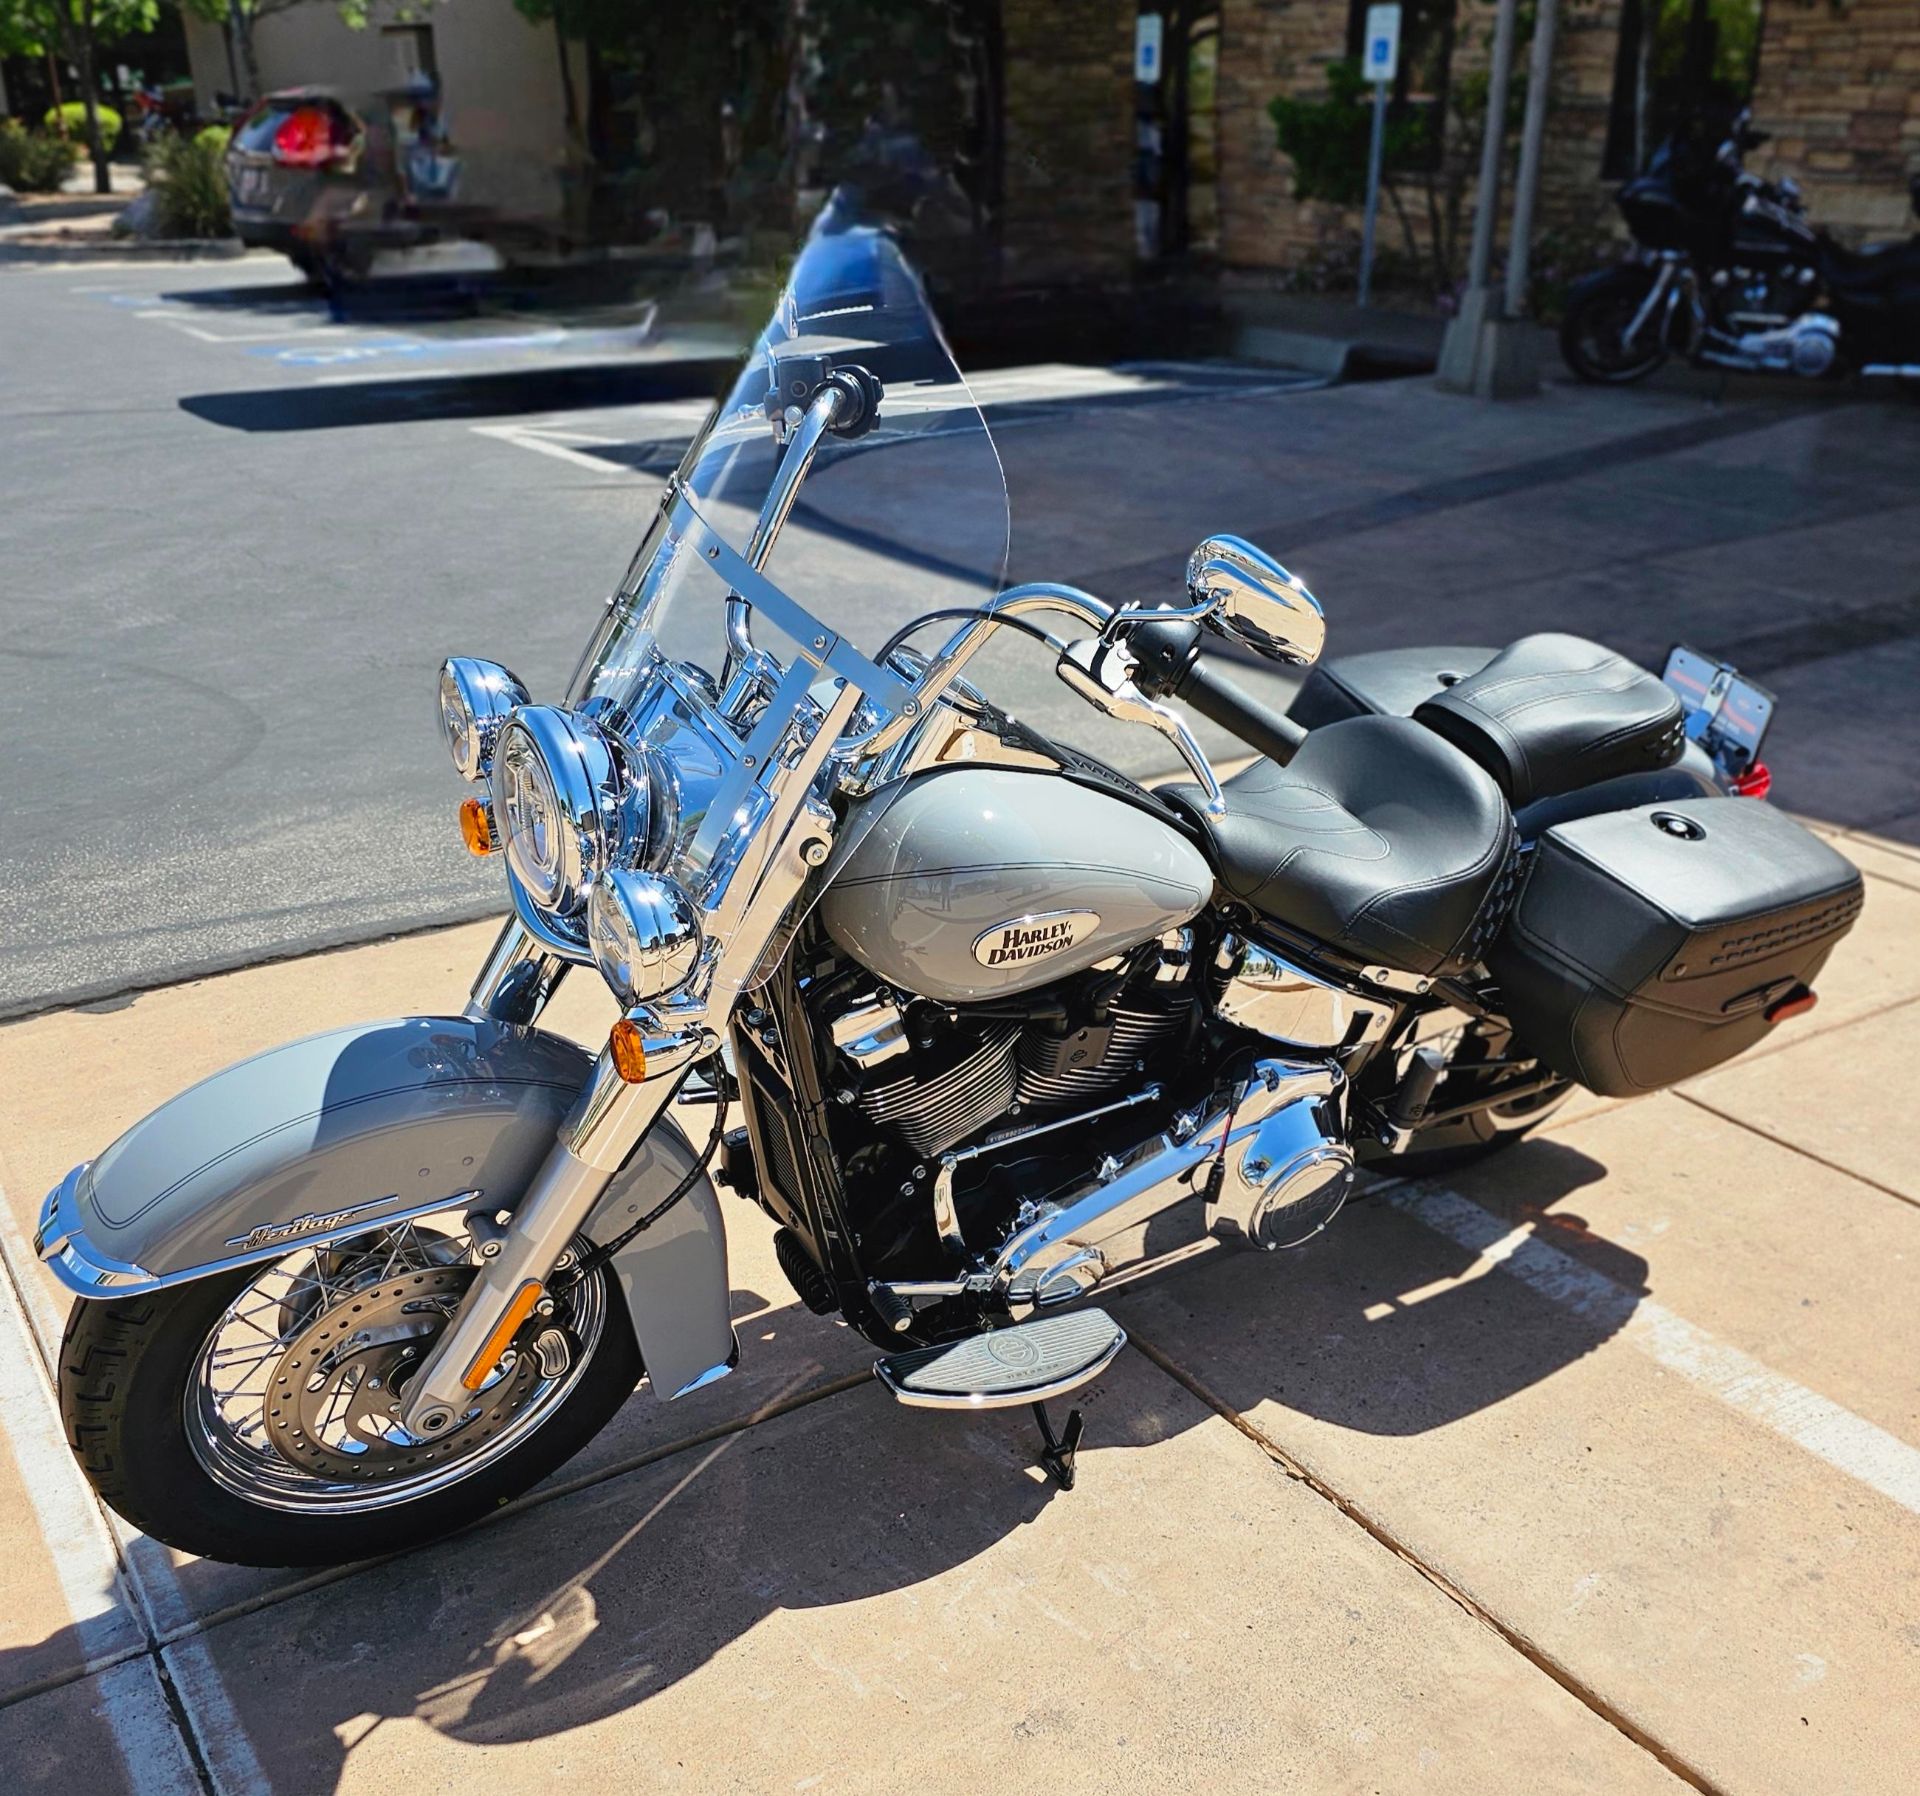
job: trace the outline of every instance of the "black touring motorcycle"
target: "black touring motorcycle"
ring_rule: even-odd
[[[1620,385],[1642,379],[1675,354],[1717,368],[1817,377],[1847,374],[1920,380],[1920,235],[1850,250],[1808,220],[1798,187],[1790,178],[1771,183],[1744,168],[1745,153],[1768,140],[1742,110],[1717,148],[1708,154],[1694,136],[1679,132],[1656,149],[1644,170],[1621,188],[1615,199],[1637,246],[1631,261],[1578,281],[1570,293],[1559,340],[1568,366],[1584,380]],[[1919,175],[1910,188],[1920,212]]]

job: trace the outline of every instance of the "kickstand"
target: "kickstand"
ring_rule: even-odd
[[[1032,1406],[1044,1443],[1039,1459],[1042,1466],[1063,1491],[1072,1491],[1075,1481],[1075,1457],[1084,1432],[1083,1414],[1076,1408],[1070,1410],[1060,1437],[1055,1436],[1044,1403],[1036,1401]]]

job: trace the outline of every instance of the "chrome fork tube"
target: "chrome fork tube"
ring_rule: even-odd
[[[831,816],[808,805],[807,793],[859,701],[858,690],[843,684],[807,747],[777,775],[778,811],[765,825],[774,844],[755,881],[744,876],[709,918],[719,949],[707,994],[629,1013],[645,1030],[647,1078],[637,1083],[623,1080],[604,1049],[492,1257],[483,1259],[454,1319],[406,1388],[399,1415],[402,1426],[422,1440],[445,1434],[474,1399],[466,1382],[499,1345],[494,1335],[528,1285],[543,1283],[569,1249],[611,1181],[666,1107],[691,1063],[717,1050],[720,1039],[706,1019],[716,1013],[724,1020],[831,837]],[[538,943],[519,944],[507,931],[488,966],[534,962]]]
[[[1676,265],[1671,259],[1662,263],[1657,277],[1644,301],[1622,334],[1622,347],[1631,347],[1673,281]]]
[[[489,1019],[504,1024],[527,1026],[535,1022],[573,963],[545,949],[517,917],[509,917],[472,987],[464,1015],[473,1020]]]
[[[625,1158],[665,1108],[692,1062],[717,1044],[709,1032],[695,1028],[646,1040],[649,1077],[639,1084],[624,1082],[604,1050],[493,1256],[484,1257],[454,1319],[404,1390],[400,1424],[421,1440],[446,1433],[476,1400],[468,1382],[478,1367],[480,1382],[493,1367],[485,1361],[497,1328],[528,1284],[540,1285],[562,1259]]]

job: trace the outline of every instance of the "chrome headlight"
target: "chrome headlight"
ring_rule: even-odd
[[[593,724],[554,707],[528,706],[516,710],[499,734],[492,758],[490,788],[496,833],[503,842],[510,869],[538,907],[563,917],[579,913],[596,878],[617,859],[645,859],[655,836],[652,786],[641,761]]]
[[[445,662],[439,676],[438,695],[441,728],[458,773],[470,782],[487,778],[499,733],[513,710],[530,702],[528,691],[512,673],[494,662],[456,656]]]
[[[700,915],[680,886],[668,878],[622,868],[604,873],[593,886],[588,909],[588,936],[598,969],[624,1005],[648,1002],[677,990],[692,975],[702,947]]]

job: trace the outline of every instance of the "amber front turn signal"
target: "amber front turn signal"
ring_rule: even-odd
[[[469,852],[477,857],[491,856],[497,849],[489,806],[480,798],[470,797],[462,801],[459,810],[459,823],[462,839]]]
[[[538,1280],[528,1280],[519,1288],[504,1314],[463,1376],[461,1385],[469,1391],[476,1391],[484,1384],[543,1295],[543,1287]]]
[[[641,1083],[647,1078],[647,1059],[643,1031],[632,1019],[622,1018],[614,1024],[609,1040],[609,1052],[616,1070],[622,1080],[629,1083]]]

